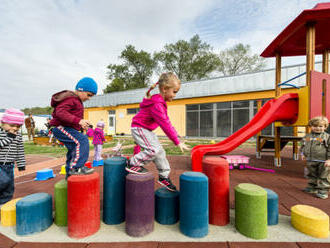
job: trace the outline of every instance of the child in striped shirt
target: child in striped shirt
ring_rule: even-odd
[[[24,113],[19,110],[11,108],[6,110],[1,119],[0,136],[0,205],[4,204],[12,199],[14,192],[14,172],[13,170],[15,162],[16,162],[19,171],[25,170],[25,163],[26,165],[22,135],[18,132],[24,122]]]

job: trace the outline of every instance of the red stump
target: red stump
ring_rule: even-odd
[[[93,174],[85,175],[73,175],[68,178],[68,235],[73,238],[81,238],[89,236],[93,234],[99,230],[100,226],[100,179],[99,174],[94,172]]]
[[[215,225],[223,226],[229,224],[229,165],[227,161],[219,156],[205,156],[203,160],[203,172],[208,176],[209,180],[209,223]]]

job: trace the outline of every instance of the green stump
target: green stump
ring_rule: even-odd
[[[55,224],[59,226],[67,226],[67,181],[64,179],[62,179],[62,180],[56,183],[55,186],[55,191],[54,195],[55,199]]]
[[[267,194],[266,190],[259,186],[254,184],[245,183],[241,183],[235,187],[235,226],[238,231],[242,234],[248,237],[255,239],[263,239],[267,237]]]

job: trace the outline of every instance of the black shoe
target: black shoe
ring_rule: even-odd
[[[83,166],[82,167],[76,168],[71,168],[69,172],[70,175],[81,175],[92,174],[94,171],[94,169]]]
[[[148,170],[142,166],[131,166],[129,162],[128,162],[125,168],[126,171],[136,174],[144,174],[148,173]]]
[[[170,191],[175,191],[177,190],[175,185],[171,182],[170,178],[160,177],[159,178],[158,183],[165,187]]]

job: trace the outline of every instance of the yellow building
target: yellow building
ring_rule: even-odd
[[[263,99],[263,102],[275,96],[274,90],[275,84],[274,80],[275,76],[275,69],[270,69],[258,72],[226,77],[221,77],[204,80],[187,82],[183,82],[175,100],[168,104],[168,114],[173,125],[180,136],[195,137],[228,137],[251,120],[256,112],[257,106],[257,100]],[[132,119],[139,109],[139,104],[145,95],[147,88],[144,88],[95,96],[90,100],[85,103],[85,118],[89,120],[95,125],[100,119],[106,123],[104,131],[108,134],[130,134],[130,127]],[[282,67],[282,82],[290,79],[304,72],[305,68],[304,64]],[[305,86],[305,75],[289,83],[295,87],[287,86],[283,87],[283,93],[297,92],[297,87]],[[263,134],[273,134],[273,129],[269,127],[263,130]],[[291,128],[283,128],[281,134],[285,135],[291,133]],[[316,62],[316,70],[321,71],[321,64]],[[161,136],[165,134],[158,128],[155,132]],[[156,89],[152,93],[157,93]]]

